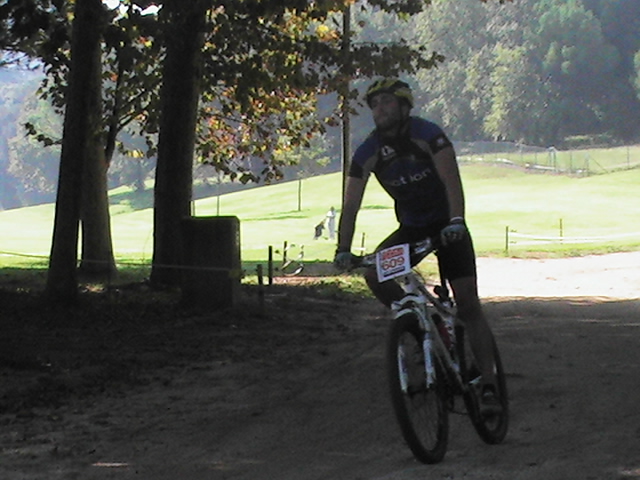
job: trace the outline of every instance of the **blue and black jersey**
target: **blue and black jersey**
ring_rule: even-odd
[[[396,216],[401,225],[416,227],[446,224],[449,220],[449,207],[444,185],[438,175],[433,162],[433,155],[452,145],[442,129],[434,123],[417,117],[411,117],[404,134],[392,140],[382,138],[374,131],[355,151],[351,165],[349,175],[358,178],[367,178],[372,171],[381,185],[394,200]]]

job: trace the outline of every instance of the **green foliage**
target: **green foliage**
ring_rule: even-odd
[[[374,75],[431,66],[435,59],[421,47],[414,47],[400,37],[391,44],[355,43],[347,56],[343,47],[342,28],[342,12],[347,2],[294,3],[296,7],[288,7],[286,3],[264,1],[258,9],[253,3],[235,2],[232,7],[216,8],[210,19],[211,32],[206,38],[203,119],[199,134],[199,153],[202,159],[243,182],[263,178],[268,181],[279,178],[288,152],[310,147],[312,139],[324,132],[326,125],[338,123],[338,110],[329,112],[327,118],[320,118],[316,113],[318,95],[334,91],[354,99],[358,92],[345,90],[346,82],[355,71],[360,75]],[[421,2],[376,2],[383,8],[396,14],[416,12]],[[248,163],[258,157],[264,164],[261,170]]]
[[[337,144],[337,133],[325,127],[339,123],[339,102],[323,93],[337,90],[350,98],[353,111],[357,110],[357,91],[369,76],[411,72],[418,102],[417,112],[440,122],[455,140],[502,139],[542,145],[562,145],[565,138],[586,135],[618,142],[638,136],[636,117],[640,105],[640,61],[635,57],[640,48],[640,3],[621,0],[525,0],[511,3],[471,0],[419,2],[363,2],[352,5],[352,50],[347,60],[342,49],[342,12],[346,2],[235,2],[212,9],[208,17],[205,72],[198,137],[198,161],[207,162],[227,176],[246,182],[260,178],[274,180],[307,149],[316,150],[318,159],[329,155],[318,150],[318,143]],[[118,182],[141,185],[152,169],[158,125],[159,71],[167,39],[157,15],[142,15],[140,9],[150,2],[126,1],[120,15],[112,11],[104,39],[105,149],[116,147],[110,172]],[[40,93],[60,108],[64,101],[66,68],[68,64],[69,2],[10,1],[0,6],[0,42],[14,51],[27,51],[42,57],[49,75]],[[60,135],[39,124],[45,113],[30,118],[42,141],[55,144]],[[367,115],[353,120],[354,139],[363,136],[370,127]],[[15,159],[28,160],[28,155],[44,155],[30,142]],[[350,92],[344,92],[345,79],[352,77]],[[38,182],[54,184],[56,175]]]
[[[198,157],[233,178],[244,182],[261,178],[271,180],[281,177],[281,152],[309,146],[311,139],[323,132],[326,124],[338,122],[338,109],[322,119],[316,115],[317,95],[329,92],[339,92],[353,99],[358,92],[346,90],[347,80],[356,74],[370,76],[431,67],[438,57],[422,46],[414,46],[399,35],[392,43],[367,42],[355,44],[348,55],[344,49],[341,22],[343,9],[352,2],[344,0],[314,2],[262,0],[211,4],[206,19],[202,93],[198,139]],[[170,9],[160,7],[158,15],[142,15],[141,10],[150,2],[125,0],[118,11],[104,13],[108,21],[104,36],[104,112],[105,146],[108,160],[118,144],[124,154],[131,149],[115,139],[127,125],[146,138],[148,158],[155,154],[155,135],[158,131],[160,71],[166,44],[176,41],[171,32]],[[29,54],[38,57],[46,66],[47,77],[40,93],[60,110],[65,104],[65,84],[69,61],[69,41],[72,16],[67,13],[68,2],[33,1],[24,9],[21,2],[11,2],[0,10],[0,20],[6,21],[6,44],[21,48],[28,39]],[[426,4],[415,0],[396,2],[378,0],[371,3],[378,11],[406,19],[422,10]],[[37,135],[45,144],[52,141],[39,131]],[[255,168],[256,157],[264,163],[263,168]],[[152,2],[161,7],[166,2]]]
[[[421,43],[441,53],[446,59],[437,68],[416,75],[419,102],[424,104],[421,113],[441,122],[454,138],[468,140],[488,138],[522,141],[532,144],[561,144],[564,136],[607,133],[620,142],[638,138],[635,117],[640,105],[634,83],[638,70],[632,58],[640,49],[639,19],[640,3],[623,0],[544,0],[527,0],[505,5],[490,2],[483,4],[470,0],[451,1],[435,0],[428,10],[412,18],[413,31]],[[381,37],[389,34],[380,29]]]
[[[636,92],[636,96],[640,99],[640,50],[634,54],[633,61],[635,72],[633,79],[633,84]]]
[[[518,47],[507,49],[498,44],[494,50],[494,68],[490,75],[492,85],[491,92],[492,100],[489,111],[484,120],[484,131],[496,140],[511,139],[522,141],[535,139],[535,143],[546,141],[545,129],[549,124],[543,121],[544,115],[544,109],[539,101],[534,101],[530,96],[522,93],[532,91],[540,84],[540,79],[531,63],[524,47]]]
[[[0,205],[4,208],[13,208],[23,205],[21,197],[21,179],[13,176],[9,172],[15,157],[12,152],[11,143],[19,138],[25,144],[19,124],[19,119],[22,114],[22,109],[25,103],[29,103],[29,97],[33,95],[36,85],[29,81],[29,76],[20,71],[6,69],[0,71],[2,82],[0,86]],[[27,152],[30,147],[26,147]]]
[[[38,203],[45,199],[49,202],[55,194],[60,152],[60,142],[62,126],[60,117],[53,111],[47,103],[32,96],[21,106],[20,115],[16,122],[17,133],[8,141],[10,160],[7,172],[13,176],[20,185],[20,190],[24,195],[24,200],[26,204]],[[39,124],[39,133],[34,135],[26,135],[33,132],[34,124]],[[42,148],[42,144],[51,148]],[[21,130],[22,125],[27,129]]]

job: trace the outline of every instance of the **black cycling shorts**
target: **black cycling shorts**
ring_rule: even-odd
[[[472,240],[470,235],[466,235],[464,239],[439,248],[437,252],[438,264],[442,275],[450,281],[471,276],[476,277],[477,273],[476,268],[476,259]],[[441,229],[432,227],[413,227],[401,225],[398,229],[393,232],[384,240],[380,244],[376,249],[376,251],[396,245],[420,241],[433,236],[438,235]]]

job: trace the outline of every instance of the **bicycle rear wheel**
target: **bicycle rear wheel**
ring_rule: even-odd
[[[440,462],[446,453],[448,442],[448,412],[446,402],[446,388],[444,374],[434,357],[433,362],[436,369],[436,373],[433,385],[427,386],[423,346],[423,333],[419,327],[419,322],[415,313],[406,313],[393,321],[387,339],[387,362],[390,391],[393,408],[404,439],[417,460],[429,464]]]
[[[498,396],[501,407],[501,413],[484,416],[480,414],[479,404],[480,372],[474,359],[463,327],[457,327],[456,332],[460,367],[463,380],[470,388],[462,395],[473,426],[480,437],[486,444],[497,444],[502,442],[506,436],[508,430],[509,416],[509,408],[508,395],[505,375],[499,351],[495,339],[493,343],[494,367],[497,382]]]

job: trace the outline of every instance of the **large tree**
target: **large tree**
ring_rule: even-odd
[[[162,77],[160,129],[154,198],[154,246],[152,280],[154,285],[173,284],[176,277],[173,267],[181,264],[182,242],[180,231],[180,221],[190,215],[190,204],[192,197],[192,168],[194,155],[197,114],[202,76],[202,54],[204,43],[204,29],[209,3],[205,0],[166,0],[161,13],[161,19],[166,46]]]
[[[87,165],[89,158],[95,158],[95,150],[101,135],[101,100],[100,85],[102,64],[100,42],[106,19],[104,10],[101,0],[77,0],[74,11],[74,21],[71,44],[71,63],[69,69],[69,87],[65,116],[54,228],[46,292],[52,300],[67,302],[74,300],[77,293],[77,273],[76,269],[79,222],[81,214],[82,186],[90,174]]]
[[[561,137],[583,133],[599,133],[602,95],[612,81],[612,75],[621,60],[618,50],[603,37],[601,23],[591,12],[587,11],[580,0],[544,0],[535,7],[540,14],[537,28],[529,38],[533,61],[539,62],[542,78],[549,78],[551,86],[557,91],[558,102],[550,106],[554,111],[554,115],[564,121],[558,122],[559,131],[557,136]],[[558,111],[557,106],[564,106],[563,111]]]
[[[21,1],[13,0],[5,4],[0,12],[0,18],[4,19],[5,46],[16,53],[24,53],[27,57],[26,62],[38,61],[47,75],[41,89],[41,96],[50,101],[58,112],[65,115],[62,140],[42,131],[42,125],[26,124],[27,131],[45,145],[69,143],[67,115],[78,113],[78,107],[71,107],[71,102],[78,102],[81,95],[88,97],[82,101],[91,102],[90,121],[74,119],[71,123],[82,123],[90,129],[87,147],[83,149],[82,168],[82,180],[77,184],[63,173],[66,153],[63,148],[58,186],[58,196],[69,188],[67,182],[75,188],[81,188],[80,214],[82,233],[82,271],[93,274],[110,275],[115,271],[107,193],[108,150],[105,145],[106,136],[103,117],[102,76],[103,54],[103,35],[112,19],[101,1],[95,1],[87,6],[85,2],[37,0]],[[90,55],[94,57],[90,63],[83,60],[80,64],[70,58],[75,48],[76,55],[84,58]],[[52,277],[56,278],[61,275],[55,271],[62,264],[56,260],[51,261]],[[77,76],[79,83],[75,88],[71,86],[71,76]],[[58,251],[55,234],[51,251]],[[77,237],[70,232],[62,238]],[[58,216],[53,230],[58,232]],[[26,61],[18,56],[15,61]],[[77,71],[71,73],[71,66]]]
[[[101,277],[111,277],[116,270],[113,251],[107,192],[107,173],[117,147],[123,152],[127,152],[127,146],[117,140],[119,133],[135,123],[138,133],[157,132],[156,116],[145,112],[157,112],[157,92],[160,74],[154,66],[158,59],[159,49],[144,40],[147,28],[155,29],[154,21],[148,22],[134,3],[128,3],[128,10],[109,11],[102,5],[106,20],[100,31],[100,49],[103,68],[100,89],[96,93],[100,95],[99,135],[95,137],[83,184],[82,221],[82,255],[80,267],[82,272]],[[51,45],[47,39],[37,49],[47,66],[47,77],[43,83],[42,96],[49,99],[58,110],[63,110],[67,102],[66,78],[68,74],[68,51],[64,42]],[[60,2],[58,15],[53,18],[60,24],[65,25],[64,6],[74,2]]]

